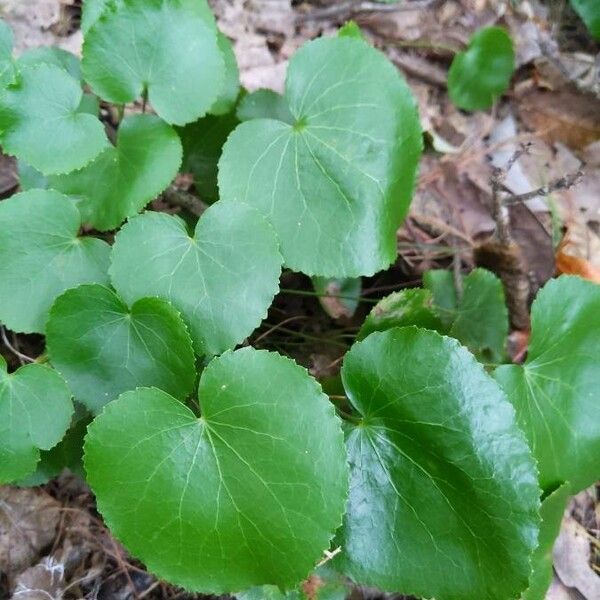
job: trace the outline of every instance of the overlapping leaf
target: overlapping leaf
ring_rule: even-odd
[[[217,37],[218,46],[222,54],[224,62],[225,68],[224,82],[220,93],[217,99],[210,108],[209,112],[214,115],[223,115],[229,113],[234,107],[240,91],[239,71],[236,57],[234,53],[231,41],[221,32],[218,32]]]
[[[270,89],[260,89],[247,95],[240,100],[236,113],[239,120],[244,121],[255,119],[272,119],[293,125],[295,120],[289,109],[285,97]]]
[[[67,51],[57,47],[42,46],[28,49],[19,56],[18,63],[18,67],[32,67],[42,64],[52,64],[66,71],[74,79],[80,82],[82,81],[81,65],[78,57]]]
[[[83,222],[89,224],[102,231],[116,228],[128,217],[134,215],[168,186],[178,172],[182,157],[181,143],[174,129],[157,117],[150,115],[134,115],[124,119],[119,127],[116,147],[109,147],[92,162],[81,170],[51,178],[50,182],[53,187],[76,198]]]
[[[217,99],[225,80],[225,63],[217,42],[217,32],[213,17],[205,0],[127,0],[102,7],[96,1],[93,11],[87,13],[85,21],[88,28],[84,42],[82,64],[85,78],[97,95],[110,102],[124,104],[146,95],[157,114],[167,122],[182,125],[193,121],[204,115]]]
[[[55,191],[32,190],[14,196],[0,203],[0,278],[2,285],[0,296],[0,320],[13,331],[44,333],[48,312],[56,297],[66,290],[83,283],[108,283],[108,271],[110,247],[104,241],[89,237],[78,237],[81,220],[74,202],[69,198]]]
[[[29,67],[21,67],[15,83],[0,91],[0,142],[5,152],[15,155],[46,175],[67,172],[83,167],[100,153],[109,144],[103,126],[97,118],[79,109],[83,95],[80,84],[63,69],[54,64],[42,63]]]
[[[124,300],[129,303],[146,296],[158,296],[170,302],[180,311],[190,330],[196,352],[200,354],[217,354],[238,344],[256,328],[264,317],[278,288],[281,262],[276,236],[271,227],[257,211],[243,204],[219,202],[208,209],[198,222],[193,238],[189,236],[183,220],[169,215],[149,212],[131,219],[118,234],[113,248],[111,274],[113,284]]]
[[[500,27],[487,27],[477,31],[470,40],[468,48],[463,52],[459,52],[455,57],[451,65],[448,76],[448,90],[451,99],[458,107],[470,111],[487,109],[507,89],[514,70],[515,56],[512,41],[506,30]]]
[[[444,600],[503,600],[516,597],[528,584],[530,555],[536,544],[539,496],[535,464],[524,437],[516,425],[514,412],[499,386],[461,345],[434,332],[410,327],[374,333],[354,346],[345,357],[342,374],[347,395],[361,418],[357,424],[348,428],[346,440],[351,473],[350,492],[347,513],[338,543],[343,547],[339,562],[351,579],[384,589]]]
[[[85,468],[102,514],[116,536],[155,573],[187,589],[218,593],[269,583],[288,589],[304,578],[322,554],[341,521],[347,490],[347,470],[340,423],[330,402],[308,373],[290,360],[276,354],[247,348],[215,358],[202,373],[199,389],[200,418],[169,395],[156,389],[139,389],[125,394],[108,406],[90,427],[85,446]]]
[[[569,480],[574,493],[592,484],[600,474],[598,459],[600,452],[600,333],[600,286],[573,276],[563,276],[558,279],[552,280],[541,290],[532,307],[532,330],[527,359],[523,365],[501,366],[495,372],[495,376],[505,390],[516,410],[520,426],[526,433],[539,466],[541,487],[547,489]]]
[[[6,362],[0,355],[0,484],[18,480],[32,473],[35,469],[40,457],[40,449],[49,450],[58,443],[68,428],[73,408],[68,387],[58,374],[48,367],[35,364],[22,367],[12,374],[8,374]]]
[[[16,72],[12,55],[14,40],[13,32],[9,25],[0,18],[0,88],[1,88],[13,82],[15,77]]]
[[[273,224],[279,236],[285,262],[288,267],[308,274],[332,277],[351,277],[373,273],[388,266],[396,257],[396,230],[407,210],[413,189],[416,167],[421,149],[421,133],[415,104],[408,87],[391,63],[381,54],[360,40],[351,38],[324,38],[307,43],[291,60],[287,77],[285,97],[294,120],[294,126],[280,120],[256,119],[241,124],[230,137],[224,148],[219,167],[219,186],[222,199],[247,203],[259,209]]]
[[[56,300],[50,312],[47,328],[47,348],[51,362],[66,379],[76,399],[82,403],[93,413],[99,412],[105,404],[115,399],[123,392],[143,386],[156,386],[183,400],[192,390],[195,379],[195,363],[189,335],[177,312],[166,302],[157,298],[142,298],[129,307],[111,290],[101,285],[83,285],[66,292]]]

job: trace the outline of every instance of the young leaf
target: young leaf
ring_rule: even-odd
[[[243,97],[240,101],[237,110],[237,116],[240,122],[256,119],[271,119],[278,120],[293,125],[295,120],[289,109],[286,98],[274,91],[267,89],[260,89]]]
[[[319,302],[327,314],[335,319],[343,317],[351,318],[358,308],[362,287],[362,282],[361,278],[326,278],[317,276],[312,278],[313,287],[319,296]]]
[[[129,0],[111,5],[107,5],[85,36],[82,61],[84,77],[98,96],[112,103],[125,104],[146,94],[156,113],[167,122],[182,125],[193,121],[204,115],[217,99],[224,85],[225,68],[223,56],[217,42],[217,32],[213,17],[205,0]]]
[[[158,298],[142,298],[129,307],[111,290],[101,285],[84,285],[67,291],[57,299],[51,309],[47,327],[47,350],[51,363],[65,377],[75,397],[93,413],[98,413],[104,405],[118,397],[122,392],[142,386],[156,386],[183,400],[192,390],[195,379],[195,363],[189,335],[177,312],[166,302]]]
[[[370,274],[389,265],[396,257],[396,230],[407,210],[413,189],[416,169],[421,150],[421,133],[415,102],[408,87],[393,65],[380,53],[361,40],[350,38],[321,38],[305,45],[291,60],[286,83],[286,99],[294,119],[294,126],[278,120],[255,119],[241,124],[227,140],[219,166],[219,186],[222,199],[247,203],[259,209],[273,224],[279,236],[285,262],[288,267],[308,274],[329,277],[353,277]]]
[[[0,485],[23,478],[33,472],[40,457],[40,449],[49,450],[58,443],[68,428],[73,409],[70,393],[65,383],[57,373],[49,367],[35,364],[22,367],[12,374],[8,374],[5,360],[0,355]]]
[[[505,358],[505,346],[509,328],[508,312],[505,301],[504,292],[501,280],[492,273],[483,269],[475,269],[464,278],[462,295],[458,303],[456,314],[449,335],[456,338],[483,362],[501,363]]]
[[[110,247],[104,241],[89,237],[77,237],[82,221],[75,205],[71,199],[55,191],[33,190],[15,195],[0,203],[0,279],[2,286],[0,297],[0,321],[16,332],[44,332],[48,312],[56,297],[66,290],[83,283],[108,283],[108,273]]]
[[[109,144],[102,123],[95,117],[79,110],[83,94],[79,83],[64,70],[53,64],[42,63],[34,66],[21,68],[16,82],[0,92],[0,141],[5,152],[25,161],[45,175],[68,172],[82,167],[92,160]]]
[[[362,340],[375,331],[384,331],[396,327],[415,326],[433,330],[443,333],[445,329],[436,313],[431,293],[427,290],[415,288],[402,290],[391,294],[377,303],[365,320],[357,336],[357,340]]]
[[[12,55],[14,40],[13,32],[9,25],[4,20],[0,19],[0,89],[14,82],[16,73],[14,62]]]
[[[112,254],[111,276],[114,287],[128,304],[146,296],[157,296],[169,301],[180,311],[190,330],[197,354],[217,354],[238,344],[256,328],[264,317],[277,291],[282,262],[275,233],[259,213],[250,207],[239,204],[218,202],[209,208],[198,222],[193,239],[189,236],[183,221],[177,217],[164,214],[148,212],[130,220],[117,235]]]
[[[214,115],[223,115],[230,112],[234,107],[240,91],[239,71],[236,57],[234,53],[232,43],[220,30],[217,35],[217,40],[218,46],[223,56],[225,68],[225,77],[222,89],[217,99],[211,107],[209,112]]]
[[[78,57],[67,51],[57,47],[42,46],[28,49],[20,55],[17,63],[19,68],[26,67],[33,67],[42,64],[49,64],[54,65],[64,70],[74,79],[80,82],[82,81],[81,65]]]
[[[307,372],[289,359],[269,352],[246,348],[216,357],[202,373],[199,388],[200,419],[171,396],[159,390],[145,388],[124,394],[91,423],[85,445],[85,469],[107,524],[128,549],[158,575],[189,590],[220,593],[269,583],[288,589],[304,578],[328,546],[333,533],[340,523],[347,492],[347,469],[340,423],[330,402]]]
[[[152,115],[133,115],[124,119],[119,128],[116,147],[109,147],[92,162],[81,170],[65,175],[55,176],[50,179],[51,186],[78,199],[78,207],[82,216],[82,221],[101,231],[115,229],[128,217],[134,215],[168,186],[178,172],[182,158],[182,145],[175,130],[159,118]]]
[[[522,596],[522,600],[545,600],[547,591],[551,584],[553,576],[553,547],[559,532],[562,520],[569,498],[572,493],[569,482],[564,483],[543,500],[540,509],[541,523],[539,535],[538,546],[532,557],[532,573],[530,577],[529,586]]]
[[[220,116],[208,115],[197,121],[177,130],[183,146],[183,158],[182,171],[192,173],[194,177],[194,187],[204,201],[211,203],[217,201],[219,196],[217,181],[218,173],[217,165],[221,155],[223,146],[230,134],[240,122],[233,112]]]
[[[495,376],[506,392],[516,409],[518,421],[528,438],[540,470],[540,482],[543,489],[551,488],[564,481],[570,481],[574,494],[594,483],[600,474],[598,459],[600,452],[600,404],[598,400],[598,383],[600,376],[600,286],[573,276],[563,276],[546,284],[533,303],[531,317],[531,336],[527,359],[523,365],[500,366],[495,372]]]
[[[452,339],[412,327],[378,332],[353,346],[345,358],[342,375],[348,397],[361,417],[359,423],[348,428],[346,441],[351,475],[347,513],[338,543],[342,546],[341,566],[353,580],[385,589],[443,600],[512,599],[528,585],[530,555],[536,545],[539,497],[535,464],[525,440],[515,422],[514,411],[501,390],[469,352]]]
[[[352,20],[348,20],[338,31],[338,36],[343,37],[351,37],[365,40],[365,36],[356,22]]]
[[[600,5],[598,4],[598,0],[570,0],[571,6],[584,22],[590,33],[596,39],[600,40]]]
[[[448,89],[450,97],[456,106],[469,111],[484,110],[490,107],[493,103],[508,87],[514,70],[515,58],[512,40],[507,32],[502,27],[487,27],[476,32],[471,39],[467,50],[457,53],[451,65],[448,76]]]
[[[456,313],[458,306],[458,299],[454,282],[453,272],[441,269],[434,269],[426,272],[423,277],[423,282],[424,288],[429,290],[432,294],[434,303],[440,319],[446,328],[450,328],[456,317]]]
[[[50,450],[44,450],[40,452],[40,459],[34,472],[24,479],[17,482],[20,487],[29,487],[42,485],[61,474],[63,470],[68,468],[73,474],[84,477],[82,459],[84,438],[87,432],[88,419],[81,414],[78,419],[76,415],[73,422],[59,443]]]

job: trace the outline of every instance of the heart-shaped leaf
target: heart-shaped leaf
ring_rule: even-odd
[[[528,437],[540,471],[540,482],[543,489],[551,489],[565,481],[570,481],[574,494],[595,482],[600,474],[598,459],[600,455],[600,314],[600,286],[573,276],[564,276],[550,282],[541,290],[532,306],[530,343],[525,364],[500,366],[495,372],[495,376],[505,390],[516,410],[519,424]]]
[[[347,513],[339,541],[341,566],[353,580],[385,589],[441,600],[503,600],[516,597],[528,584],[530,555],[536,545],[539,497],[535,464],[522,432],[517,428],[514,411],[500,388],[468,351],[454,341],[435,332],[410,327],[374,333],[354,346],[345,357],[342,373],[346,393],[361,419],[348,429],[346,441],[351,475]]]
[[[225,74],[224,83],[217,99],[210,108],[209,112],[214,115],[223,115],[230,112],[235,106],[240,90],[239,70],[236,58],[231,41],[220,30],[217,35],[217,41],[224,60],[225,70]]]
[[[25,67],[33,67],[40,64],[52,64],[66,71],[74,79],[80,82],[82,81],[81,65],[79,58],[70,52],[57,47],[43,46],[28,49],[19,56],[18,63],[19,68]]]
[[[239,123],[234,113],[230,113],[220,116],[208,115],[197,121],[177,129],[183,146],[183,158],[182,171],[192,173],[194,177],[194,187],[204,201],[211,203],[217,200],[219,196],[217,181],[218,173],[218,164],[222,151],[223,146],[231,133]]]
[[[224,85],[225,69],[224,60],[217,42],[217,31],[212,14],[205,0],[130,0],[105,6],[85,36],[82,64],[85,78],[97,95],[110,102],[123,104],[133,101],[146,94],[155,111],[167,122],[182,125],[193,121],[204,115],[216,100]]]
[[[178,172],[182,157],[181,143],[175,130],[159,118],[152,115],[134,115],[124,119],[118,131],[117,145],[107,149],[91,163],[79,171],[51,178],[51,186],[78,199],[78,205],[83,221],[102,231],[115,229],[128,217],[136,214],[169,185]]]
[[[103,126],[97,118],[80,110],[83,94],[80,84],[61,68],[53,64],[42,63],[31,67],[24,67],[20,69],[16,82],[0,92],[0,142],[5,152],[18,157],[46,175],[67,172],[83,167],[100,153],[109,144]]]
[[[0,279],[2,286],[0,297],[0,320],[13,330],[20,332],[44,332],[48,312],[56,297],[66,290],[83,283],[108,283],[108,273],[110,247],[104,241],[89,237],[77,237],[81,222],[80,216],[74,203],[71,199],[55,191],[33,190],[15,195],[0,203]]]
[[[22,367],[12,374],[8,374],[5,360],[0,355],[0,485],[20,479],[32,473],[35,469],[40,457],[40,449],[49,450],[59,442],[68,428],[73,410],[69,389],[60,376],[53,370],[46,366],[34,364]]]
[[[467,50],[456,55],[451,65],[448,76],[448,89],[451,100],[460,108],[471,111],[487,109],[508,88],[515,66],[515,56],[512,41],[506,30],[500,27],[487,27],[477,31],[470,40]]]
[[[0,88],[14,82],[16,71],[12,55],[14,40],[13,32],[9,25],[4,20],[0,19]]]
[[[290,61],[286,84],[286,99],[294,119],[294,126],[278,120],[257,119],[242,123],[228,139],[219,164],[219,186],[221,199],[247,203],[259,209],[273,224],[279,236],[285,262],[288,267],[308,274],[330,277],[352,277],[371,274],[388,266],[396,257],[396,231],[409,206],[421,149],[421,130],[414,100],[408,87],[393,65],[380,53],[361,40],[346,37],[315,40],[305,45]]]
[[[314,379],[292,361],[274,353],[246,348],[216,357],[202,373],[199,389],[200,418],[172,397],[156,389],[141,389],[121,395],[91,424],[85,445],[85,468],[101,512],[114,534],[154,573],[187,589],[216,593],[244,589],[255,585],[274,584],[288,589],[304,578],[328,547],[333,533],[340,523],[347,492],[347,469],[340,423],[331,404]]]
[[[182,220],[170,215],[148,212],[130,220],[117,235],[112,255],[111,276],[114,286],[125,301],[130,303],[145,296],[157,296],[169,301],[180,311],[190,330],[197,354],[217,354],[238,344],[256,328],[264,317],[277,291],[282,262],[275,233],[259,213],[250,207],[239,204],[218,202],[209,208],[198,222],[194,237],[190,237]]]
[[[565,482],[542,501],[540,509],[541,523],[539,535],[538,546],[532,557],[532,571],[528,589],[522,594],[522,600],[545,600],[547,591],[551,584],[553,577],[553,547],[559,532],[562,520],[569,498],[572,494],[570,484]]]
[[[449,329],[454,321],[458,306],[458,298],[454,281],[454,274],[448,270],[438,269],[434,269],[426,272],[423,277],[423,284],[424,288],[430,291],[439,317],[445,327]]]
[[[112,290],[100,285],[84,285],[67,291],[57,299],[51,309],[47,327],[47,349],[51,362],[66,379],[76,399],[82,403],[93,413],[99,412],[105,404],[117,398],[122,392],[145,386],[156,386],[183,400],[192,390],[195,379],[195,363],[189,335],[177,312],[166,302],[157,298],[144,298],[134,303],[130,309]]]

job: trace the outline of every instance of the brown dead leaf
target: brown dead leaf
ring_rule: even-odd
[[[42,549],[52,542],[55,536],[60,517],[60,504],[42,490],[34,488],[25,488],[1,487],[0,492],[0,571],[6,573],[17,573],[36,562]]]
[[[566,517],[563,522],[559,536],[554,544],[553,556],[555,570],[560,579],[567,587],[576,589],[588,600],[595,600],[600,598],[600,579],[590,566],[590,559],[591,553],[589,536],[583,527],[570,517]]]
[[[556,253],[556,265],[558,272],[562,274],[577,275],[583,278],[598,284],[600,284],[600,269],[587,260],[579,257],[570,255],[561,250]]]
[[[63,596],[63,591],[65,583],[65,572],[64,565],[55,561],[52,557],[45,557],[41,562],[34,566],[27,569],[16,578],[15,587],[11,600],[60,600]]]
[[[572,87],[551,91],[545,91],[535,88],[524,91],[516,104],[521,119],[526,126],[536,132],[544,139],[550,143],[561,142],[574,149],[581,149],[600,138],[600,100],[593,95],[580,92]]]

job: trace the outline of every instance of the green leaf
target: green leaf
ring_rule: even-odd
[[[12,54],[14,42],[14,37],[12,29],[10,27],[4,20],[0,19],[0,89],[14,82],[16,74],[16,71]]]
[[[219,166],[219,186],[222,199],[249,203],[268,217],[278,233],[285,262],[290,269],[326,277],[354,277],[371,274],[388,266],[396,257],[396,231],[409,206],[421,149],[421,133],[415,102],[408,87],[394,66],[380,53],[361,40],[346,38],[322,38],[308,43],[291,59],[286,82],[286,99],[295,121],[294,126],[278,120],[258,119],[242,123],[227,140]]]
[[[176,310],[160,298],[143,298],[134,303],[130,308],[111,290],[100,285],[84,285],[67,291],[58,298],[52,307],[47,327],[47,350],[51,362],[67,381],[75,397],[93,413],[98,413],[104,405],[116,398],[123,392],[144,386],[156,386],[182,400],[192,391],[195,379],[195,363],[189,335]]]
[[[455,286],[453,272],[440,269],[426,271],[423,277],[423,286],[432,293],[434,303],[440,319],[446,328],[450,328],[456,316],[456,312],[458,307],[458,299]]]
[[[293,125],[295,120],[289,109],[286,99],[280,94],[274,91],[267,89],[260,89],[243,97],[240,101],[237,110],[237,116],[240,122],[246,121],[254,119],[271,119],[278,120]]]
[[[487,27],[477,31],[470,40],[467,50],[457,53],[451,65],[448,76],[448,89],[450,97],[456,106],[469,111],[482,110],[489,108],[498,97],[507,90],[515,67],[515,55],[512,41],[508,33],[502,27]]]
[[[277,586],[269,585],[265,586],[260,586],[252,588],[241,593],[236,593],[235,596],[236,600],[302,600],[302,596],[299,591],[295,590],[284,592],[280,591]]]
[[[384,331],[396,327],[403,327],[412,325],[437,331],[442,333],[445,329],[436,313],[431,293],[427,290],[415,288],[402,290],[391,294],[377,303],[365,320],[356,338],[360,341],[375,331]]]
[[[0,141],[5,152],[25,161],[45,175],[68,172],[82,167],[93,159],[109,144],[102,124],[95,116],[78,111],[83,95],[80,84],[61,68],[55,65],[42,63],[32,67],[24,67],[20,70],[17,82],[0,92]]]
[[[26,191],[34,189],[48,189],[48,178],[22,160],[17,160],[17,171],[19,179],[19,183],[21,191]]]
[[[540,509],[541,523],[539,535],[538,546],[532,557],[532,572],[528,588],[522,596],[522,600],[545,600],[547,591],[551,584],[553,577],[553,547],[559,532],[562,520],[569,498],[572,493],[570,483],[564,483],[543,500]]]
[[[215,358],[203,372],[199,387],[200,419],[172,397],[156,389],[141,389],[121,395],[91,424],[85,445],[85,469],[106,523],[127,548],[159,576],[191,591],[220,593],[269,583],[288,589],[302,580],[328,547],[332,536],[340,523],[347,492],[347,469],[340,423],[330,402],[306,371],[287,358],[268,352],[246,348]]]
[[[0,485],[23,478],[33,472],[40,457],[40,449],[49,450],[58,443],[68,428],[73,410],[70,393],[65,383],[57,373],[47,366],[33,364],[22,367],[12,374],[8,374],[5,360],[0,355]]]
[[[352,20],[348,20],[338,31],[338,37],[349,37],[356,38],[364,40],[365,36],[356,22]]]
[[[71,199],[55,191],[33,190],[15,195],[0,203],[0,279],[2,286],[0,297],[0,321],[13,331],[43,333],[49,310],[56,297],[68,289],[83,283],[108,283],[108,272],[110,247],[104,241],[89,237],[78,237],[81,221],[78,211]]]
[[[81,65],[78,57],[67,51],[57,47],[41,46],[42,47],[31,48],[22,53],[18,60],[18,67],[33,67],[42,64],[49,64],[54,65],[64,70],[74,79],[80,82],[82,81]]]
[[[157,296],[169,301],[180,311],[190,330],[197,354],[217,354],[240,343],[261,323],[277,291],[281,265],[276,236],[269,225],[258,212],[245,205],[219,202],[210,207],[199,220],[193,237],[189,236],[183,221],[177,217],[165,214],[148,212],[130,220],[117,235],[112,255],[111,276],[113,285],[125,301],[130,303],[146,296]]]
[[[110,102],[120,104],[129,103],[146,94],[156,113],[167,122],[182,125],[194,121],[205,114],[217,99],[224,85],[225,69],[223,57],[217,42],[217,32],[213,17],[205,0],[129,0],[113,5],[109,4],[87,32],[83,47],[83,70],[85,78],[97,95]]]
[[[348,397],[360,416],[358,424],[348,427],[346,440],[351,476],[347,513],[338,542],[342,547],[340,564],[352,580],[386,589],[441,600],[505,600],[517,596],[528,584],[530,555],[536,545],[539,497],[535,464],[525,440],[515,421],[514,411],[497,384],[469,352],[452,339],[412,327],[378,332],[353,346],[345,358],[342,375]]]
[[[119,127],[116,147],[109,147],[92,162],[81,170],[51,178],[51,186],[76,198],[84,222],[101,231],[115,229],[128,217],[136,214],[168,186],[178,172],[182,158],[182,145],[175,130],[159,118],[152,115],[133,115],[124,119]]]
[[[73,422],[62,439],[54,448],[40,452],[40,458],[36,470],[26,478],[18,482],[18,486],[29,487],[42,485],[61,474],[64,469],[69,469],[73,474],[84,477],[82,460],[83,454],[83,442],[90,419],[80,416],[79,418],[75,417]]]
[[[359,304],[362,288],[362,282],[361,278],[347,278],[343,279],[335,278],[326,278],[317,276],[312,278],[313,287],[319,296],[319,301],[326,313],[335,319],[342,317],[351,318],[357,310]]]
[[[504,361],[506,354],[505,347],[509,329],[509,321],[502,282],[492,273],[483,269],[475,269],[464,278],[462,295],[458,303],[456,315],[449,333],[463,344],[483,362],[499,363]]]
[[[495,372],[495,376],[505,390],[516,410],[519,423],[528,438],[539,467],[541,487],[546,490],[566,481],[570,482],[575,493],[593,484],[600,475],[598,460],[600,453],[600,408],[598,385],[600,376],[600,285],[575,277],[563,276],[546,284],[533,303],[531,315],[531,335],[527,359],[524,365],[501,366]]]
[[[223,115],[230,112],[235,106],[240,90],[239,70],[236,57],[234,53],[232,43],[223,33],[219,31],[217,37],[218,46],[223,56],[225,68],[225,77],[223,86],[221,92],[209,111],[212,115]]]
[[[219,196],[217,181],[218,171],[218,162],[221,156],[223,146],[230,134],[239,123],[235,114],[231,113],[221,116],[215,116],[209,115],[182,128],[177,128],[183,147],[183,159],[182,172],[192,172],[194,179],[194,187],[204,201],[211,203],[217,200]]]
[[[570,0],[571,6],[584,22],[590,33],[596,39],[600,40],[600,5],[597,0]]]
[[[98,20],[108,5],[114,4],[116,0],[84,0],[82,5],[81,26],[81,30],[84,35],[85,36],[89,30]]]

